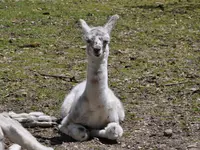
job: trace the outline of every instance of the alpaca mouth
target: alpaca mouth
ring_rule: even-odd
[[[95,56],[98,57],[102,54],[100,53],[94,53]]]

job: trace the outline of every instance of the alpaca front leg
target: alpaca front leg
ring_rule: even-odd
[[[110,123],[103,129],[99,130],[92,130],[91,132],[91,136],[95,137],[106,138],[111,140],[115,140],[121,137],[123,133],[123,129],[122,128],[118,123],[114,122]]]
[[[4,150],[4,141],[3,143],[4,136],[3,132],[0,126],[0,150]]]
[[[59,128],[62,133],[64,133],[69,136],[78,141],[85,141],[89,138],[89,134],[87,129],[83,126],[78,124],[70,124],[66,126],[60,125],[59,124]]]

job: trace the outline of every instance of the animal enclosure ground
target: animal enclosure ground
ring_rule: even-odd
[[[175,149],[200,149],[200,143],[200,26],[200,0],[136,0],[132,1],[128,0],[118,0],[80,1],[76,0],[64,1],[58,0],[52,1],[48,0],[44,1],[37,0],[17,1],[9,1],[5,0],[0,2],[0,112],[5,111],[25,112],[38,111],[42,111],[49,115],[59,117],[59,110],[65,95],[75,85],[86,78],[86,55],[80,27],[78,20],[81,18],[85,20],[90,24],[95,26],[104,24],[108,16],[117,14],[121,17],[112,33],[112,37],[110,45],[109,70],[109,85],[124,104],[126,116],[123,124],[124,134],[122,138],[117,142],[107,141],[95,138],[86,142],[75,142],[68,137],[62,136],[58,133],[57,127],[44,129],[38,128],[29,129],[40,142],[53,147],[57,150],[74,149],[158,149],[162,150]]]

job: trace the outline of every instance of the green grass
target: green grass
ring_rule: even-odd
[[[85,50],[81,49],[84,44],[78,20],[81,18],[86,20],[90,24],[94,26],[103,25],[106,21],[108,17],[114,14],[118,14],[120,18],[112,34],[109,63],[109,84],[116,94],[122,101],[125,107],[127,117],[124,124],[125,131],[132,131],[125,137],[136,136],[140,137],[145,141],[149,142],[152,148],[158,148],[152,145],[151,139],[143,139],[143,136],[133,131],[141,126],[139,122],[149,121],[148,118],[157,118],[156,126],[171,126],[177,134],[182,130],[185,132],[184,128],[188,127],[194,141],[198,141],[199,137],[195,133],[200,133],[193,128],[192,124],[199,124],[200,102],[200,68],[199,64],[200,60],[200,4],[199,0],[162,0],[158,2],[157,0],[125,0],[121,1],[117,0],[85,1],[72,0],[68,1],[43,1],[37,0],[17,1],[5,0],[5,2],[0,2],[0,98],[0,110],[5,111],[12,110],[17,112],[42,110],[51,115],[58,116],[60,107],[65,95],[76,83],[71,79],[75,78],[79,82],[85,79],[86,69],[86,59]],[[54,78],[47,75],[59,75],[66,76],[66,78]],[[184,136],[183,140],[187,146],[190,137]],[[29,47],[22,47],[27,44],[37,46]],[[173,146],[173,140],[171,143],[168,148]],[[146,144],[140,145],[145,149]],[[162,132],[159,127],[158,132]],[[129,145],[133,145],[130,141]],[[125,141],[128,139],[121,139]]]

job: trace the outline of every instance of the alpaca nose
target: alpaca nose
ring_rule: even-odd
[[[101,49],[99,48],[94,48],[94,51],[95,53],[99,53]]]

